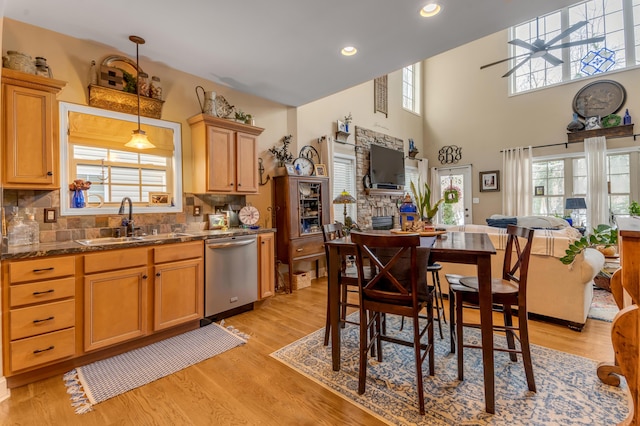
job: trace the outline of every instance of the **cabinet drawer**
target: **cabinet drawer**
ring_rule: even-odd
[[[11,262],[9,265],[9,278],[10,284],[22,282],[43,280],[60,277],[75,275],[75,256],[67,256],[69,257],[51,258],[47,258],[32,260]]]
[[[50,303],[26,308],[14,309],[10,311],[10,339],[14,340],[75,326],[75,300],[71,299],[66,301]]]
[[[15,341],[10,343],[11,353],[11,370],[16,371],[72,356],[75,354],[75,327],[70,329],[49,333],[43,335]]]
[[[139,266],[146,266],[148,261],[148,248],[129,248],[131,249],[116,250],[101,252],[100,253],[88,254],[84,256],[84,270],[85,274],[113,270],[129,268]]]
[[[293,259],[301,259],[309,257],[313,257],[324,256],[324,245],[322,237],[317,238],[310,238],[291,240],[290,243],[290,247]]]
[[[203,241],[193,241],[184,243],[165,245],[154,248],[154,263],[160,263],[183,260],[195,258],[203,257]]]
[[[44,281],[10,286],[10,307],[13,307],[56,300],[75,296],[75,277],[71,277],[62,279]]]

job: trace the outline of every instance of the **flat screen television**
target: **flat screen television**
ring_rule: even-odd
[[[378,145],[372,144],[370,148],[370,176],[372,188],[387,189],[403,189],[405,181],[404,152]]]

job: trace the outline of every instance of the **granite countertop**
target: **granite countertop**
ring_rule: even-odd
[[[174,236],[160,238],[156,240],[151,236],[146,236],[144,240],[129,241],[124,243],[103,245],[93,245],[91,246],[83,245],[73,240],[63,242],[49,243],[41,243],[37,245],[15,247],[9,248],[4,244],[0,260],[22,259],[42,257],[58,255],[73,254],[138,247],[202,240],[213,238],[222,238],[243,235],[248,235],[273,232],[277,232],[275,228],[246,229],[242,228],[232,228],[225,230],[214,230],[192,231],[187,232]]]

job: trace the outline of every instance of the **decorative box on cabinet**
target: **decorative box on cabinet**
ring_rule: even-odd
[[[76,317],[75,256],[4,262],[3,269],[3,344],[5,349],[4,356],[4,375],[10,376],[17,372],[38,367],[76,356]]]
[[[67,83],[62,81],[3,68],[2,73],[3,121],[3,140],[2,181],[5,188],[55,189],[59,187],[59,153],[58,112],[56,96]]]
[[[253,194],[258,193],[258,137],[265,129],[203,114],[199,114],[188,119],[192,131],[193,169],[193,186],[191,192],[200,193],[209,192],[231,194]]]
[[[276,226],[277,230],[276,249],[278,260],[289,265],[289,271],[295,272],[294,263],[302,261],[316,261],[316,276],[318,272],[317,260],[325,256],[321,226],[330,222],[330,214],[329,177],[280,176],[275,178],[274,192],[276,211]],[[293,281],[293,274],[290,273],[288,288],[291,292]]]

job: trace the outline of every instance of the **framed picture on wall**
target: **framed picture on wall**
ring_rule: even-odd
[[[318,176],[327,176],[327,172],[326,165],[324,164],[315,164],[315,175]]]
[[[480,192],[486,192],[499,191],[499,171],[497,170],[495,171],[479,172],[480,180]]]
[[[544,186],[535,186],[535,196],[544,196]]]
[[[344,122],[339,120],[337,120],[337,130],[341,132],[346,132],[346,126]]]
[[[170,193],[162,192],[149,192],[149,206],[166,206],[170,205],[171,197]]]

